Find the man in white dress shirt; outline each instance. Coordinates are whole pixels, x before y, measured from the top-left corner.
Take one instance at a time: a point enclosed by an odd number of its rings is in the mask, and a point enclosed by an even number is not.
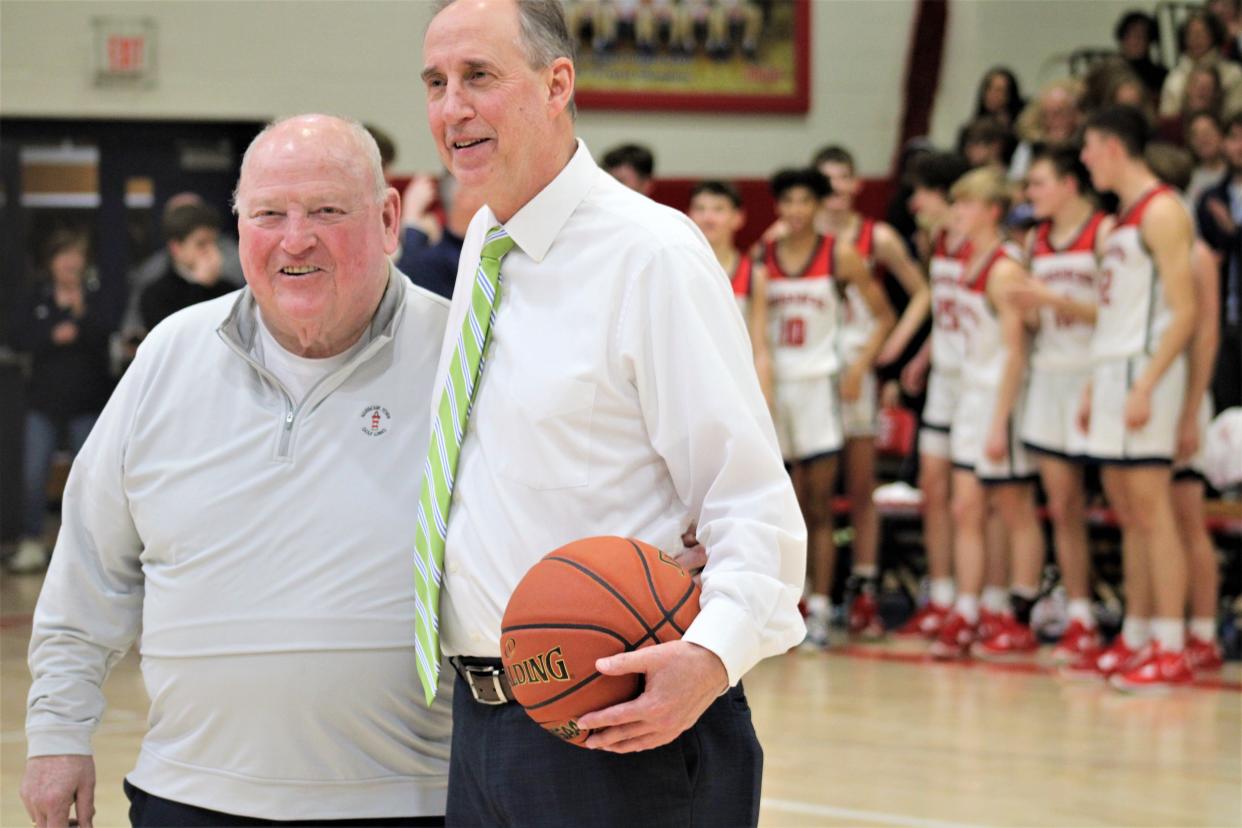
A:
[[[762,758],[739,681],[751,666],[800,642],[805,628],[796,608],[805,566],[805,530],[753,367],[746,331],[712,250],[690,219],[625,188],[600,169],[574,134],[572,47],[558,0],[459,0],[441,6],[425,34],[423,71],[431,130],[446,166],[461,183],[486,195],[466,237],[438,377],[442,381],[468,311],[485,234],[499,224],[516,245],[502,258],[496,314],[458,462],[449,511],[438,629],[442,647],[458,669],[448,815],[449,824],[745,824],[757,821]],[[643,673],[645,690],[637,699],[579,719],[592,734],[584,750],[561,742],[491,691],[505,680],[499,666],[500,621],[510,594],[524,573],[547,552],[577,538],[602,534],[637,537],[665,550],[680,550],[682,531],[693,522],[707,554],[700,614],[682,640],[603,659],[596,667],[606,674]]]
[[[427,404],[448,309],[446,301],[414,285],[389,263],[399,228],[399,196],[384,183],[375,142],[359,124],[315,115],[286,119],[260,133],[246,153],[236,196],[241,256],[248,288],[176,312],[151,330],[75,461],[65,493],[62,528],[34,618],[29,660],[33,676],[27,718],[28,761],[21,796],[38,828],[62,828],[73,806],[82,825],[91,824],[95,778],[90,741],[104,711],[103,680],[141,631],[142,674],[152,703],[141,752],[125,783],[133,826],[227,826],[271,824],[441,825],[446,797],[450,684],[429,711],[416,684],[413,630],[415,610],[410,563],[418,482],[402,472],[428,443]]]

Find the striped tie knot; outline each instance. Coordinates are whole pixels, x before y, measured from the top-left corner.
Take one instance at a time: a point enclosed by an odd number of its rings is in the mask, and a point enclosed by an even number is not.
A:
[[[485,237],[485,242],[481,254],[481,259],[499,261],[514,247],[515,243],[502,226],[498,225],[491,228]]]

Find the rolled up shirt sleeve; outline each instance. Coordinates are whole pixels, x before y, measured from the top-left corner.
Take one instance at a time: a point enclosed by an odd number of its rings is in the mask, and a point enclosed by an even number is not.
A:
[[[807,531],[788,475],[783,465],[770,416],[754,370],[751,346],[725,277],[706,246],[686,244],[659,249],[629,287],[620,318],[619,349],[634,382],[651,442],[666,464],[674,486],[691,515],[698,515],[697,537],[707,550],[700,613],[683,638],[715,652],[725,665],[731,686],[763,658],[779,654],[800,642],[806,631],[797,606],[805,574]]]
[[[131,518],[123,481],[125,450],[135,408],[141,394],[143,366],[142,352],[150,349],[148,342],[123,378],[73,463],[63,499],[61,528],[35,613],[28,657],[33,680],[28,698],[26,728],[29,756],[91,753],[91,738],[104,712],[103,681],[134,641],[140,625],[143,596],[143,578],[139,557],[143,546]]]

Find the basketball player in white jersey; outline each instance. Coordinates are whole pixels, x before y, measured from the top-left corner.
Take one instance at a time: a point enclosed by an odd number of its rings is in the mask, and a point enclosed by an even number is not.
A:
[[[729,279],[741,314],[746,323],[751,339],[755,365],[765,397],[771,407],[773,400],[771,357],[767,337],[767,279],[762,264],[755,262],[754,258],[738,249],[735,242],[735,234],[744,226],[746,218],[740,194],[731,183],[706,179],[692,188],[688,214],[706,237],[718,261]]]
[[[1047,146],[1036,149],[1027,176],[1026,193],[1038,222],[1027,242],[1028,268],[1033,279],[1011,291],[1011,298],[1020,309],[1035,316],[1036,330],[1031,351],[1027,404],[1021,428],[1022,442],[1035,456],[1046,495],[1062,583],[1067,593],[1069,624],[1053,652],[1054,662],[1067,663],[1100,647],[1090,603],[1089,557],[1084,476],[1087,437],[1077,427],[1077,404],[1090,377],[1090,343],[1096,316],[1097,282],[1104,241],[1113,222],[1094,202],[1089,175],[1074,146]]]
[[[969,168],[964,159],[953,153],[931,153],[918,161],[913,171],[914,190],[909,203],[928,242],[927,271],[930,282],[932,333],[923,347],[902,372],[902,386],[912,397],[927,387],[919,439],[919,488],[922,494],[923,531],[930,587],[929,601],[901,628],[900,633],[935,639],[955,600],[950,502],[951,463],[949,449],[949,429],[957,402],[963,347],[956,309],[957,293],[969,247],[950,227],[949,189]]]
[[[1033,652],[1038,644],[1029,627],[1030,612],[1037,595],[1045,550],[1034,498],[1034,468],[1018,438],[1016,423],[1021,419],[1026,360],[1026,333],[1022,313],[1009,299],[1009,291],[1030,276],[1016,259],[1021,253],[1006,242],[1000,224],[1009,209],[1012,194],[1001,170],[981,167],[960,178],[951,188],[953,227],[971,246],[958,294],[956,311],[964,343],[960,393],[950,428],[950,450],[953,467],[953,544],[958,597],[931,648],[932,657],[950,659],[968,656],[973,648],[981,656],[1000,657]],[[992,509],[1004,523],[1012,550],[1011,575],[1012,615],[1005,616],[976,649],[986,557],[986,523]]]
[[[822,200],[831,192],[828,180],[815,169],[791,169],[778,172],[771,181],[778,214],[788,231],[782,239],[766,244],[762,252],[767,278],[767,295],[776,393],[775,422],[782,453],[789,466],[807,525],[811,592],[807,599],[807,646],[822,648],[828,644],[829,602],[835,559],[832,504],[837,472],[837,457],[844,444],[840,401],[854,401],[862,391],[862,373],[848,370],[838,378],[841,366],[836,347],[842,290],[855,285],[878,323],[862,351],[863,365],[870,365],[894,323],[893,312],[881,288],[875,283],[860,256],[849,246],[816,232],[814,221]]]
[[[1194,673],[1219,670],[1223,664],[1216,638],[1216,608],[1219,591],[1219,572],[1215,549],[1206,525],[1203,441],[1214,410],[1210,391],[1220,340],[1220,268],[1210,248],[1202,239],[1196,238],[1192,247],[1191,264],[1196,296],[1196,326],[1188,353],[1187,391],[1177,429],[1177,453],[1174,466],[1173,503],[1179,534],[1187,553],[1189,622],[1185,649],[1189,665]],[[1186,149],[1167,143],[1152,143],[1148,148],[1145,157],[1154,174],[1183,195],[1183,203],[1190,209],[1184,195],[1193,174],[1194,159]]]
[[[1129,584],[1140,584],[1146,571],[1153,612],[1150,626],[1128,617],[1121,636],[1096,661],[1096,666],[1118,689],[1161,691],[1191,682],[1192,674],[1184,652],[1184,618],[1187,584],[1186,562],[1172,509],[1171,468],[1176,452],[1177,427],[1187,388],[1186,350],[1195,327],[1195,298],[1190,263],[1193,229],[1191,218],[1175,193],[1156,178],[1142,158],[1150,128],[1140,110],[1116,105],[1093,114],[1087,122],[1082,157],[1097,188],[1114,192],[1120,200],[1119,219],[1107,239],[1102,269],[1096,326],[1092,341],[1093,380],[1083,400],[1083,419],[1088,422],[1088,454],[1103,465],[1102,481],[1124,531],[1135,534],[1128,548]]]
[[[879,392],[875,371],[861,363],[862,351],[871,337],[875,323],[858,289],[850,285],[844,295],[842,324],[838,344],[843,365],[863,375],[862,391],[856,401],[843,403],[845,488],[850,504],[850,519],[854,532],[851,576],[846,591],[849,604],[849,630],[854,634],[873,639],[884,633],[875,598],[879,567],[878,554],[879,525],[873,497],[876,486],[875,451]],[[861,186],[852,154],[842,147],[832,145],[817,152],[812,164],[828,178],[833,192],[824,202],[816,223],[821,232],[850,242],[870,270],[874,280],[881,284],[884,272],[893,275],[910,300],[875,359],[881,367],[898,359],[927,317],[930,304],[930,290],[920,267],[910,257],[903,241],[889,224],[864,217],[853,205]]]

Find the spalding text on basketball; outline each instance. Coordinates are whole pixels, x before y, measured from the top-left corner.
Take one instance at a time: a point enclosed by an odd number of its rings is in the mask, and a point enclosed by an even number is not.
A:
[[[551,682],[566,682],[572,679],[564,659],[561,646],[557,645],[546,652],[509,665],[506,668],[512,686]]]

